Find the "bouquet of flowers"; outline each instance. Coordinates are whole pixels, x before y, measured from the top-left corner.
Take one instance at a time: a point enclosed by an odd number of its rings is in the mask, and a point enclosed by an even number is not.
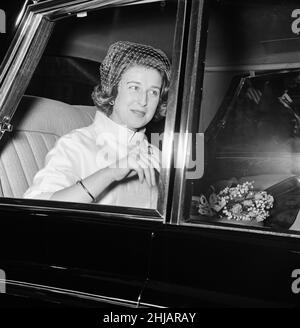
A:
[[[230,220],[237,220],[250,221],[255,220],[258,222],[265,220],[269,215],[269,211],[273,206],[274,198],[265,191],[254,191],[253,182],[247,182],[234,186],[226,187],[217,194],[213,193],[210,195],[208,201],[204,195],[200,196],[198,208],[198,212],[203,215],[213,216],[217,214],[222,217],[225,217]]]

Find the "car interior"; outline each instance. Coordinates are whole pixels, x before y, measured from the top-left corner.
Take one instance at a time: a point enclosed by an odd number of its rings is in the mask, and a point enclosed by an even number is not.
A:
[[[2,139],[1,146],[0,167],[1,193],[1,197],[21,198],[32,182],[35,173],[44,166],[45,157],[49,150],[53,148],[58,138],[74,129],[89,125],[92,123],[96,110],[94,106],[72,106],[64,102],[35,96],[24,96],[14,117],[12,123],[14,128],[12,133],[6,133]]]
[[[233,178],[239,181],[254,180],[258,189],[266,189],[299,174],[298,138],[300,126],[300,115],[297,92],[299,84],[297,71],[268,75],[252,73],[251,68],[258,66],[263,73],[263,67],[270,63],[275,64],[285,61],[293,61],[295,53],[274,49],[273,39],[268,41],[270,30],[266,29],[262,35],[256,34],[248,35],[248,29],[258,31],[258,21],[252,19],[254,14],[262,20],[268,18],[266,12],[269,7],[265,5],[255,7],[228,1],[216,1],[210,13],[202,100],[197,132],[206,132],[205,174],[200,180],[188,182],[189,197],[197,197],[213,185],[220,189]],[[1,196],[20,198],[30,185],[36,172],[43,167],[45,155],[54,145],[58,138],[73,129],[89,125],[92,121],[96,110],[91,99],[93,88],[100,82],[99,67],[110,44],[118,40],[126,40],[149,44],[163,50],[171,61],[176,19],[177,1],[173,0],[129,6],[112,7],[72,16],[57,21],[50,40],[12,121],[13,132],[4,134],[1,144],[0,164]],[[163,132],[165,122],[163,120],[150,125],[146,133]],[[248,89],[260,90],[262,97],[258,104],[249,97]],[[233,96],[232,91],[237,85],[236,80],[244,83],[234,103],[227,103]],[[233,27],[238,24],[241,28],[232,37]],[[237,43],[243,38],[248,42]],[[295,180],[293,186],[297,189],[298,184]]]
[[[74,129],[90,125],[93,120],[96,110],[91,97],[92,89],[100,82],[99,67],[101,62],[105,55],[110,44],[119,40],[125,40],[149,44],[155,47],[163,49],[171,61],[176,16],[177,0],[166,3],[153,3],[131,6],[113,7],[91,12],[86,15],[76,15],[57,21],[52,35],[43,55],[12,120],[13,132],[5,134],[1,141],[0,168],[1,196],[6,197],[22,198],[24,193],[32,183],[35,173],[43,167],[46,154],[54,145],[58,138]],[[151,124],[148,133],[162,131],[164,126],[164,120]]]

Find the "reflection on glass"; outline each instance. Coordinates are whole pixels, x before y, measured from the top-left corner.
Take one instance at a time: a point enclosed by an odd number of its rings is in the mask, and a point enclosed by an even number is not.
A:
[[[300,168],[300,71],[265,74],[255,77],[241,79],[241,88],[236,98],[232,97],[230,102],[220,110],[206,132],[206,159],[205,174],[201,180],[193,181],[191,188],[192,197],[189,217],[191,221],[220,222],[256,225],[278,229],[287,229],[300,230],[296,219],[300,205],[300,186],[299,182]],[[264,211],[269,212],[265,216]]]

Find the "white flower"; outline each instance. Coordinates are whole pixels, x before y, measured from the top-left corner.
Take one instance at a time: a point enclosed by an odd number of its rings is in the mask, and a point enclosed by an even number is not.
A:
[[[252,206],[253,204],[252,200],[244,200],[242,203],[243,206]]]
[[[242,209],[242,205],[240,204],[235,204],[232,208],[232,212],[233,214],[237,214],[241,213]]]
[[[273,196],[269,195],[264,191],[255,191],[253,185],[254,182],[247,182],[233,187],[226,187],[217,194],[213,193],[210,195],[209,200],[205,206],[207,206],[206,212],[210,211],[210,216],[216,215],[217,213],[221,213],[229,219],[248,221],[255,220],[259,222],[265,220],[269,215],[269,211],[273,206],[274,199]],[[203,204],[199,206],[199,211],[200,213],[200,208]]]

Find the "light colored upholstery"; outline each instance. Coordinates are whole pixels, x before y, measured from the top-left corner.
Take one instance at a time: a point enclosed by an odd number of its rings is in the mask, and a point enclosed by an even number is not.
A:
[[[2,139],[0,145],[0,170],[1,192],[0,196],[21,198],[30,185],[32,184],[33,178],[37,171],[43,167],[46,154],[54,145],[58,138],[74,129],[89,125],[92,123],[96,110],[94,106],[72,106],[62,102],[48,99],[30,96],[24,96],[18,107],[12,121],[13,127],[13,132],[7,132]]]

